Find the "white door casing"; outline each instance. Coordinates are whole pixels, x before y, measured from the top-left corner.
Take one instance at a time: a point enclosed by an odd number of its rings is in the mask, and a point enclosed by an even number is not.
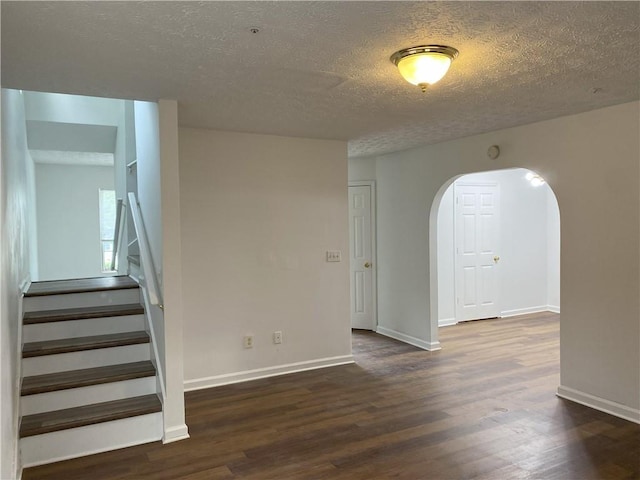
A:
[[[349,213],[350,263],[351,315],[351,328],[375,330],[376,324],[375,270],[374,257],[375,248],[374,225],[375,219],[374,200],[374,184],[370,182],[354,182],[349,184]]]
[[[455,183],[455,277],[456,299],[456,320],[461,321],[496,317],[500,315],[500,304],[499,300],[500,290],[500,234],[499,185],[495,183],[476,184]]]

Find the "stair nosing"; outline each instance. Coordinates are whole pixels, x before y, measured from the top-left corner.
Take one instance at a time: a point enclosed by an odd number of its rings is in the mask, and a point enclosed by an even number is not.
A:
[[[79,337],[71,339],[64,339],[24,343],[22,354],[22,358],[30,358],[49,355],[101,349],[106,348],[139,344],[150,343],[150,339],[149,334],[145,331],[136,331],[113,334]],[[65,340],[80,340],[83,339],[86,343],[71,344],[66,346],[61,343],[57,346],[54,346],[40,350],[29,350],[29,346],[36,344],[42,344],[58,342],[62,342]],[[126,337],[127,334],[137,334],[137,336]]]
[[[160,412],[162,411],[162,405],[157,393],[134,397],[87,405],[54,411],[34,414],[22,417],[19,434],[20,438],[26,438],[32,436],[39,435],[91,425]],[[35,419],[45,419],[53,414],[59,415],[63,412],[69,413],[86,411],[93,408],[94,409],[99,408],[101,413],[97,413],[74,419],[49,420],[48,424],[44,424],[37,427],[27,425]],[[104,410],[119,404],[125,405],[136,398],[141,405],[134,405],[122,410],[105,414]],[[25,419],[27,420],[26,426]]]
[[[23,325],[31,325],[66,321],[113,317],[144,314],[144,307],[139,303],[135,304],[120,304],[101,306],[84,307],[54,310],[44,310],[25,312],[23,315]]]
[[[103,291],[127,290],[132,289],[139,288],[139,284],[131,277],[127,275],[119,275],[112,277],[97,277],[100,278],[114,278],[125,277],[131,279],[133,283],[109,286],[77,287],[71,287],[57,291],[52,291],[34,292],[30,291],[31,286],[24,295],[25,298],[42,297],[58,295],[62,295],[82,293],[89,293]],[[49,281],[43,281],[33,282],[32,284],[52,283],[65,281],[63,280],[51,280]],[[90,279],[71,279],[68,281],[77,280],[92,280]]]
[[[120,364],[68,371],[58,372],[40,375],[35,375],[24,377],[21,390],[22,397],[71,389],[144,378],[156,376],[157,372],[151,361],[146,360],[138,362],[132,362],[125,364]],[[63,382],[32,386],[28,384],[36,378],[40,378],[44,377],[55,378],[56,376],[74,374],[81,378],[83,372],[92,371],[96,375],[80,380],[70,380]],[[128,365],[133,371],[122,371],[116,374],[106,375],[102,373],[114,368],[122,369]],[[25,380],[27,383],[25,387]]]

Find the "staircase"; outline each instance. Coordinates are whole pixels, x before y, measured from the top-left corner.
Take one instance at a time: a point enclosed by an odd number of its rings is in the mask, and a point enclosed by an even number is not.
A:
[[[27,467],[162,439],[162,405],[157,393],[156,370],[152,361],[152,351],[138,284],[128,276],[36,282],[31,285],[24,298],[21,403],[20,447],[23,466]]]

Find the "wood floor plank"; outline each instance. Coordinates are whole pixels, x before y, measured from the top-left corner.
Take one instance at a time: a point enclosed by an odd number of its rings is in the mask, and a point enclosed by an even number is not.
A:
[[[88,350],[146,343],[150,343],[149,335],[143,331],[138,331],[85,337],[80,337],[25,343],[23,347],[22,357],[25,358]]]
[[[556,397],[555,392],[559,382],[559,315],[537,314],[525,316],[461,324],[440,329],[441,351],[431,353],[373,333],[357,331],[352,335],[356,364],[312,371],[187,393],[184,400],[191,439],[169,445],[151,444],[115,452],[25,470],[23,479],[79,478],[93,467],[92,480],[175,479],[197,480],[206,478],[371,480],[376,479],[496,479],[640,479],[640,426]],[[119,465],[111,477],[109,465]]]
[[[86,278],[79,279],[59,280],[50,281],[33,282],[24,296],[29,297],[90,292],[104,290],[124,289],[139,288],[138,283],[130,277],[126,276],[114,276],[110,277]]]
[[[21,395],[25,396],[101,384],[109,383],[153,376],[157,373],[151,361],[141,361],[138,362],[114,365],[78,370],[60,372],[42,375],[24,377],[22,383]]]

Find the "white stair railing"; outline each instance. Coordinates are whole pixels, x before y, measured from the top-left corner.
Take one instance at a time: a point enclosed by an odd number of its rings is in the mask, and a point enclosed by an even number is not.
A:
[[[135,193],[129,191],[128,196],[130,209],[140,252],[140,261],[146,289],[149,296],[149,300],[151,304],[157,306],[161,309],[164,309],[162,298],[158,285],[157,277],[152,259],[150,247],[144,226],[139,205],[136,198]]]
[[[124,215],[123,214],[123,208],[124,204],[122,199],[118,199],[116,209],[116,216],[114,234],[114,240],[110,270],[112,271],[116,271],[116,263],[118,254],[119,246],[121,242],[122,230],[121,226]]]
[[[134,193],[129,191],[128,196],[129,206],[137,239],[140,256],[140,268],[142,273],[140,283],[151,340],[155,361],[158,383],[157,381],[163,405],[166,399],[165,370],[165,359],[164,348],[165,344],[164,313],[164,307],[161,293],[151,253],[150,247],[139,204]]]

